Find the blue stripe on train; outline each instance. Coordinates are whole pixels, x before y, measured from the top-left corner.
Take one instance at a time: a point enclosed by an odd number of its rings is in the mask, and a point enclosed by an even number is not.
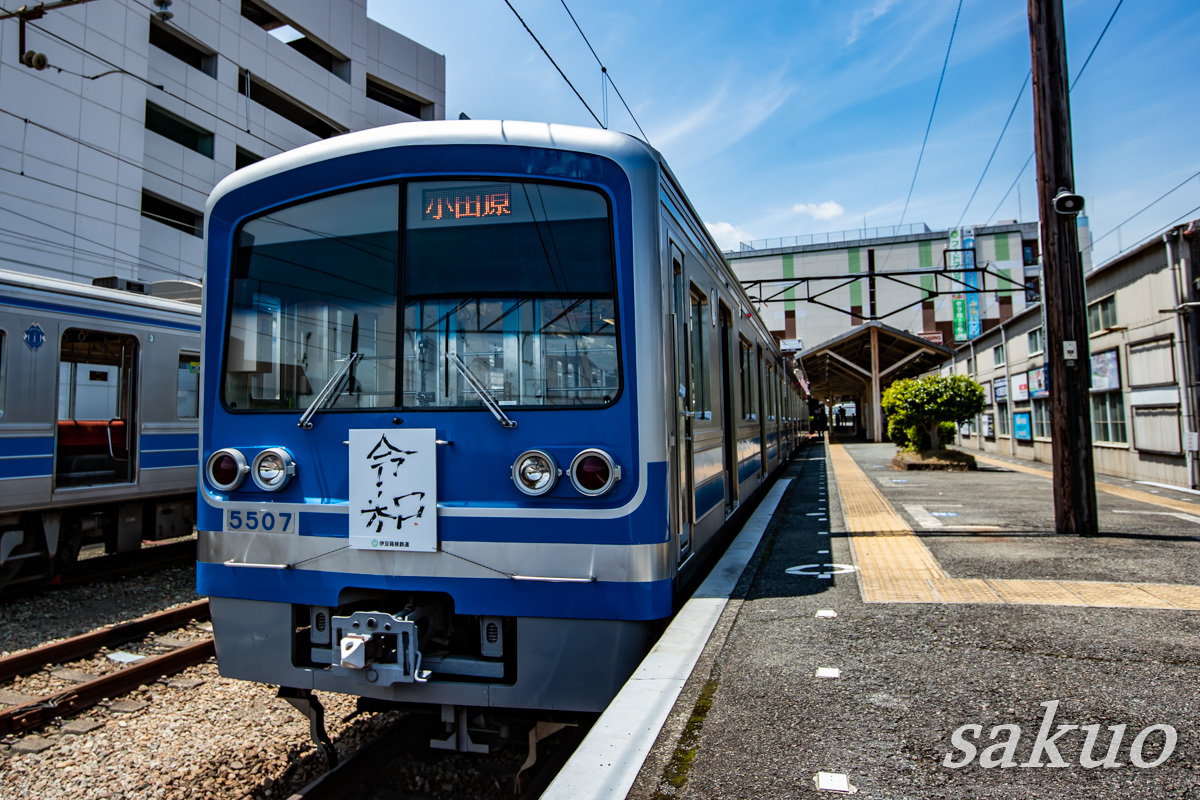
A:
[[[725,496],[724,487],[724,476],[722,473],[712,480],[695,488],[695,516],[697,521],[713,509],[724,503]]]
[[[0,479],[33,478],[50,477],[53,466],[53,457],[49,455],[39,456],[0,459]]]
[[[583,619],[651,620],[670,616],[672,609],[672,581],[632,582],[555,583],[475,578],[452,579],[341,573],[302,569],[282,570],[238,567],[202,562],[197,564],[197,592],[201,595],[309,605],[338,606],[340,593],[347,588],[410,592],[423,591],[448,593],[453,598],[455,613]]]
[[[139,463],[141,469],[151,469],[185,467],[198,469],[198,449],[165,452],[142,451]]]
[[[21,456],[52,456],[54,447],[54,436],[38,436],[36,437],[6,437],[0,438],[0,457]]]
[[[198,432],[192,433],[177,433],[165,434],[143,433],[140,438],[142,451],[190,449],[194,450],[198,449],[199,437]]]

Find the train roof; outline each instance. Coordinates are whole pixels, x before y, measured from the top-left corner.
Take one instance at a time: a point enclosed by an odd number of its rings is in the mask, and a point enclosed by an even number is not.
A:
[[[268,158],[236,171],[218,183],[209,197],[206,213],[226,194],[248,184],[305,165],[343,156],[391,147],[430,144],[511,145],[569,150],[606,155],[619,161],[649,158],[661,164],[662,159],[659,153],[642,140],[624,133],[601,129],[551,123],[503,120],[440,120],[401,123],[349,133],[303,146]]]
[[[169,299],[127,291],[105,288],[62,279],[33,275],[0,269],[0,286],[27,290],[79,300],[103,301],[158,313],[176,313],[199,318],[202,308],[196,303]]]

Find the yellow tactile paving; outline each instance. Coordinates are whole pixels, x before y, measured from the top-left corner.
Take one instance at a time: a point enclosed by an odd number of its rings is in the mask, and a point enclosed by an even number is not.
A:
[[[1099,482],[1095,484],[1097,490],[1132,501],[1146,503],[1168,508],[1173,510],[1200,516],[1200,505],[1157,495],[1149,492]],[[985,456],[973,451],[967,451],[979,461],[1012,470],[1051,479],[1053,475],[1052,471]]]
[[[1200,586],[1149,584],[1136,584],[1137,587],[1169,603],[1177,608],[1188,610],[1200,610]]]
[[[1153,608],[1174,608],[1171,604],[1140,589],[1133,584],[1125,583],[1092,582],[1080,581],[1058,581],[1057,583],[1082,599],[1086,605],[1094,607],[1130,607]]]
[[[958,579],[944,578],[929,581],[942,603],[1005,603],[989,585],[987,581],[980,579]]]
[[[1200,586],[1120,583],[1114,582],[988,579],[959,579],[947,577],[939,564],[901,516],[841,445],[830,441],[830,456],[845,511],[845,520],[864,602],[917,603],[992,603],[1200,610]],[[1198,506],[1127,488],[1097,484],[1097,488],[1115,495],[1191,513],[1200,512]],[[974,454],[977,459],[1030,474],[1052,477],[1051,472]]]
[[[1022,604],[1057,605],[1081,606],[1088,605],[1085,601],[1062,586],[1057,581],[1041,580],[989,579],[988,584],[1006,603]]]

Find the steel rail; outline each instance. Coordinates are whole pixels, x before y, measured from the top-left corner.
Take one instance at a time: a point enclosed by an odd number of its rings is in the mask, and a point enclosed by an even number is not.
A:
[[[61,663],[78,659],[96,652],[102,648],[126,643],[153,633],[178,627],[189,620],[207,620],[209,616],[208,600],[203,600],[178,608],[145,616],[134,620],[0,658],[0,683],[16,676],[33,672],[48,664]]]
[[[176,673],[207,660],[215,654],[213,639],[207,639],[162,655],[149,658],[105,676],[88,681],[68,690],[36,699],[19,706],[0,710],[0,735],[16,734],[41,726],[55,718],[73,714],[95,705],[105,699],[126,693],[158,678]]]

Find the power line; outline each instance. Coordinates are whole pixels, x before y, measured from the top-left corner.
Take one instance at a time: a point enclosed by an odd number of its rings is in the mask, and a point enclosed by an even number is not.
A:
[[[190,190],[195,190],[195,187],[148,169],[142,164],[131,160],[100,146],[92,144],[81,139],[22,116],[4,108],[0,108],[0,114],[4,114],[63,138],[112,158],[118,161]]]
[[[1115,16],[1124,0],[1118,0],[1105,25],[1091,49],[1088,55],[1070,85],[1068,93],[1072,92],[1080,80],[1103,39],[1108,31]],[[988,218],[988,223],[995,216],[1033,159],[1033,154],[1031,153],[995,210]]]
[[[959,0],[947,50],[926,130],[914,174],[901,216],[899,225],[903,225],[904,219],[915,185],[931,128],[948,64],[948,61],[961,11],[962,0]]]
[[[173,98],[186,106],[206,114],[216,120],[224,122],[229,122],[218,113],[205,108],[194,103],[167,89],[164,85],[155,83],[149,79],[136,74],[57,34],[33,23],[28,23],[40,32],[82,53],[113,68],[112,72],[126,75]],[[287,148],[281,146],[249,130],[238,128],[252,137],[281,152],[285,152]],[[241,70],[241,66],[227,56],[220,55]],[[80,76],[88,79],[93,79],[100,76]]]
[[[960,227],[983,181],[1018,106],[1025,89],[1031,80],[1032,66],[1021,84],[1019,91],[994,147],[986,163],[982,173],[955,227]]]
[[[603,124],[589,105],[562,70],[516,10],[508,0],[504,0],[505,3],[549,60],[589,113],[600,127],[604,128]]]
[[[560,1],[600,67],[604,78],[613,88],[637,128],[642,135],[644,141],[649,142],[648,137],[643,130],[616,85],[606,67],[602,62],[576,19],[564,0]]]
[[[1093,248],[1096,243],[1103,240],[1146,211],[1169,196],[1185,186],[1195,178],[1200,177],[1200,170],[1190,175],[1174,187],[1146,205],[1129,217],[1099,237],[1094,239],[1085,247],[1080,249],[1083,251]]]

